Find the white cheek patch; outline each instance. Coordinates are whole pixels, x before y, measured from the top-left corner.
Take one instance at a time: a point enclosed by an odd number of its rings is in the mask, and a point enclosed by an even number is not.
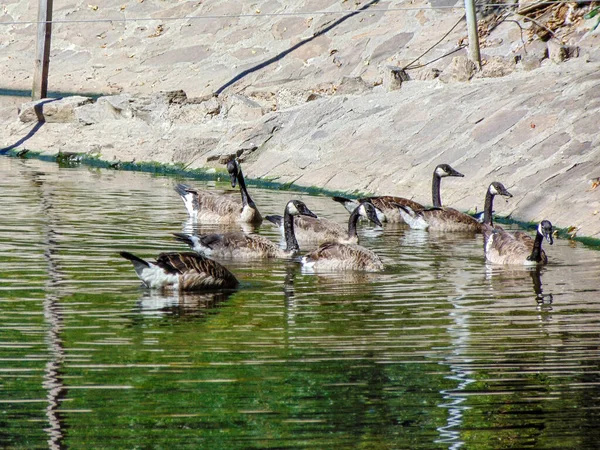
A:
[[[493,195],[499,195],[499,192],[494,185],[490,185],[489,192]]]
[[[444,170],[441,168],[437,168],[435,174],[440,177],[444,177],[448,176],[448,173]]]
[[[294,215],[298,215],[299,213],[298,209],[296,207],[292,202],[288,203],[287,210],[289,214]]]
[[[542,224],[540,223],[538,226],[537,232],[542,235],[544,235]]]
[[[358,211],[359,215],[363,217],[368,217],[365,205],[363,204],[361,204]]]

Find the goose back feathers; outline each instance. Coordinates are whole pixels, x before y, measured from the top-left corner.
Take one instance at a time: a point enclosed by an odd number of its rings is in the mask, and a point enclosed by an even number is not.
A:
[[[195,253],[161,253],[154,262],[147,261],[128,252],[120,252],[120,256],[132,262],[136,273],[146,287],[154,289],[167,289],[177,291],[198,291],[225,288],[233,288],[238,285],[238,281],[230,271],[217,262]]]
[[[395,205],[402,205],[410,208],[413,210],[420,210],[426,207],[412,200],[406,198],[393,196],[377,196],[360,198],[355,200],[337,196],[332,199],[341,204],[351,213],[360,203],[367,201],[371,203],[375,206],[379,220],[383,222],[385,221],[393,223],[404,223],[404,219],[399,213],[398,209]],[[432,199],[434,207],[441,207],[441,178],[452,176],[457,177],[464,177],[464,175],[457,171],[447,164],[439,164],[434,170],[432,184]]]
[[[484,225],[471,216],[452,208],[437,207],[414,210],[409,207],[397,204],[400,214],[404,220],[411,228],[453,232],[466,232],[481,233]],[[512,197],[512,195],[500,182],[494,182],[489,185],[486,194],[484,208],[484,223],[492,223],[493,202],[495,195],[501,195],[507,197]]]
[[[352,243],[327,242],[322,244],[314,251],[309,253],[302,258],[302,263],[303,267],[310,270],[323,271],[344,271],[353,270],[374,272],[383,270],[384,266],[380,257],[372,251],[360,245]],[[366,217],[377,225],[381,226],[374,206],[368,202],[364,202],[352,213],[355,216],[354,225],[358,219],[358,215],[365,214]],[[356,234],[355,224],[354,226],[353,234]]]
[[[220,258],[241,258],[246,259],[279,257],[283,258],[292,256],[298,252],[299,248],[294,229],[294,216],[302,215],[312,217],[316,217],[302,201],[292,199],[286,206],[283,217],[286,248],[282,249],[276,244],[263,236],[238,232],[216,233],[196,236],[179,233],[174,234],[176,239],[187,244],[195,251],[202,254]]]
[[[294,216],[295,234],[299,242],[316,242],[320,243],[327,242],[352,243],[358,243],[357,226],[360,217],[368,219],[367,206],[363,203],[359,203],[349,217],[348,224],[346,229],[336,222],[323,218],[317,218],[306,216]],[[264,218],[278,226],[283,235],[284,229],[282,216],[271,215]]]
[[[184,184],[178,184],[175,188],[176,192],[180,195],[190,216],[202,223],[220,224],[237,223],[235,222],[248,223],[261,223],[262,217],[255,204],[251,198],[247,190],[244,177],[240,167],[236,160],[232,160],[227,165],[227,169],[229,173],[232,187],[239,185],[241,196],[241,202],[232,198],[228,195],[222,195],[207,191],[198,190]]]
[[[542,248],[542,243],[545,238],[551,246],[553,243],[553,228],[551,223],[547,220],[543,220],[538,225],[535,238],[532,238],[524,232],[510,233],[498,228],[494,228],[489,224],[483,224],[484,244],[484,249],[486,260],[492,263],[499,264],[528,265],[547,264],[548,260],[546,253]]]

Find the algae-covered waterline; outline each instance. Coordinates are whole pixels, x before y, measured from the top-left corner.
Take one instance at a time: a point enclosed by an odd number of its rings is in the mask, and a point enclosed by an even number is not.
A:
[[[600,252],[563,238],[546,247],[551,263],[539,271],[485,265],[480,236],[420,232],[388,224],[382,229],[361,223],[360,241],[383,257],[388,269],[383,274],[304,274],[296,261],[222,261],[242,282],[237,291],[214,294],[165,295],[142,288],[130,263],[117,256],[122,249],[151,259],[162,251],[188,250],[172,238],[172,233],[193,229],[204,232],[225,228],[191,225],[171,177],[84,167],[62,168],[51,162],[0,157],[0,447],[10,449],[65,448],[81,449],[150,448],[404,448],[408,449],[457,448],[596,448],[600,439]],[[301,198],[315,213],[345,223],[349,214],[329,197],[249,187],[263,214],[281,214],[288,199]],[[227,182],[191,181],[194,186],[233,191]],[[265,221],[257,232],[279,242],[279,230]],[[414,195],[416,200],[428,201],[429,192]]]

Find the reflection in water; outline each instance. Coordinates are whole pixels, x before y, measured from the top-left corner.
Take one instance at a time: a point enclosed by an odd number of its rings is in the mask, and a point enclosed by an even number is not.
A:
[[[52,205],[54,194],[52,187],[44,183],[45,174],[37,171],[28,174],[33,184],[39,192],[39,197],[45,222],[44,230],[45,240],[44,245],[46,249],[44,253],[47,263],[48,275],[46,285],[46,294],[43,304],[44,315],[48,328],[46,340],[51,357],[45,365],[43,386],[47,391],[47,400],[46,415],[49,425],[46,431],[49,435],[48,444],[49,448],[53,450],[63,449],[65,436],[62,414],[60,413],[61,403],[67,393],[63,381],[62,368],[65,358],[65,353],[63,341],[61,337],[64,327],[64,319],[61,311],[60,298],[60,284],[64,277],[61,272],[57,259],[59,251],[59,233],[55,230],[57,221],[55,209]]]
[[[492,289],[500,289],[500,286],[494,286],[494,284],[501,284],[502,288],[519,286],[524,286],[531,283],[535,301],[537,306],[546,310],[552,310],[551,306],[553,302],[553,297],[552,293],[548,293],[544,294],[541,281],[542,273],[546,268],[542,266],[534,266],[530,267],[524,266],[502,266],[486,263],[486,279],[492,282]]]
[[[494,443],[512,447],[597,448],[597,431],[600,306],[599,293],[600,252],[557,239],[552,249],[552,263],[537,271],[485,265],[481,237],[429,233],[387,223],[383,230],[360,224],[360,243],[385,258],[386,272],[379,274],[353,272],[304,274],[296,260],[227,261],[228,267],[242,283],[236,292],[165,294],[131,287],[131,265],[117,256],[123,247],[144,255],[183,250],[171,234],[182,231],[208,233],[232,228],[193,224],[168,177],[79,167],[63,169],[36,160],[0,160],[0,211],[7,211],[0,221],[0,325],[4,335],[0,346],[2,401],[0,448],[104,448],[113,438],[124,448],[294,448],[488,448]],[[252,196],[265,214],[280,212],[291,197],[301,198],[318,214],[347,224],[347,212],[324,197],[255,188]],[[255,231],[277,242],[279,231],[265,223]]]
[[[158,290],[145,290],[137,304],[137,308],[140,313],[146,316],[177,316],[202,317],[209,313],[213,309],[217,308],[220,303],[225,301],[232,295],[233,291],[199,292],[165,292]]]

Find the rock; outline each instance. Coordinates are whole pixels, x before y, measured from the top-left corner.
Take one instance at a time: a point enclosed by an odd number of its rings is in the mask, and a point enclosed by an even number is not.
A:
[[[336,93],[343,95],[352,95],[363,94],[369,92],[372,88],[360,77],[343,77],[341,82],[338,87]]]
[[[517,63],[514,68],[518,70],[528,71],[536,69],[541,67],[542,61],[538,57],[532,56],[519,57]]]
[[[547,41],[548,55],[549,59],[554,63],[558,64],[564,61],[568,58],[568,52],[567,47],[553,39]]]
[[[38,122],[61,123],[67,123],[76,121],[74,110],[80,106],[93,102],[92,98],[80,96],[74,96],[58,99],[43,99],[26,103],[21,106],[19,113],[19,118],[21,122]]]
[[[411,79],[421,81],[428,81],[433,80],[439,77],[442,71],[436,68],[423,67],[423,68],[417,70],[411,73]]]
[[[240,94],[235,94],[226,98],[224,105],[226,109],[227,117],[230,119],[237,119],[243,121],[257,120],[265,114],[260,104]]]
[[[392,66],[387,66],[385,71],[383,83],[384,89],[389,92],[390,91],[399,90],[403,82],[411,80],[408,74],[405,70],[398,67]]]
[[[439,78],[443,83],[456,82],[463,82],[468,81],[475,75],[476,69],[476,65],[465,56],[461,55],[453,58],[451,64],[440,74]]]
[[[495,56],[490,59],[482,66],[482,70],[475,75],[476,77],[481,78],[496,78],[505,76],[513,72],[515,68],[515,63],[514,58],[510,59],[497,56]]]

